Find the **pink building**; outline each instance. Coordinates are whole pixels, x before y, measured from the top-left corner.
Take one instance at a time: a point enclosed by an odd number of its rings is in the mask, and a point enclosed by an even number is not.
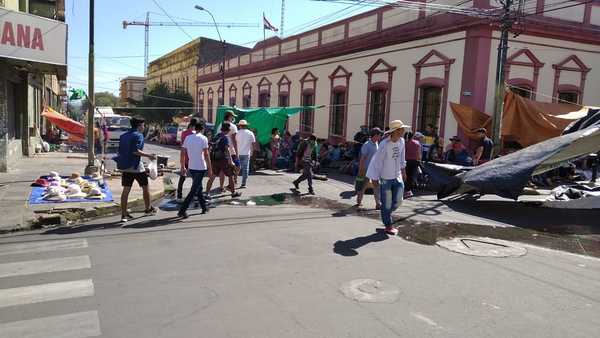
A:
[[[390,120],[400,119],[411,124],[415,130],[423,130],[428,123],[438,127],[440,136],[446,139],[458,133],[457,124],[450,111],[449,101],[472,106],[489,114],[493,113],[496,59],[499,34],[497,22],[490,19],[435,11],[424,4],[418,11],[386,6],[283,39],[271,38],[256,45],[250,52],[226,61],[225,104],[245,106],[326,105],[315,111],[307,110],[290,120],[290,129],[316,133],[318,137],[341,141],[351,139],[355,131],[362,125],[385,127]],[[598,105],[600,89],[600,2],[540,0],[526,3],[527,16],[515,27],[516,37],[511,34],[508,64],[505,71],[507,81],[519,94],[541,101],[555,101],[559,99],[587,105]],[[201,115],[210,121],[214,120],[217,103],[222,91],[219,63],[199,65],[197,100]],[[486,0],[462,1],[436,1],[435,4],[457,5],[469,9],[493,11],[495,2]]]

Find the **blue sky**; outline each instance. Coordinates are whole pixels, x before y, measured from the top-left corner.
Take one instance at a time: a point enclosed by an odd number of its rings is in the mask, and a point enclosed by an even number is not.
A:
[[[262,13],[264,13],[274,26],[280,27],[281,0],[96,0],[95,19],[96,91],[110,91],[118,96],[119,80],[130,75],[143,76],[144,26],[133,26],[123,29],[122,21],[144,21],[146,11],[152,12],[150,16],[151,21],[171,21],[155,3],[155,1],[170,15],[177,21],[211,21],[210,16],[206,13],[192,8],[197,4],[210,10],[218,22],[233,22],[259,24],[258,28],[220,28],[221,34],[226,41],[251,47],[256,41],[262,39]],[[68,86],[87,89],[89,1],[66,0],[67,22],[69,26],[68,57]],[[299,33],[306,30],[372,9],[370,6],[328,3],[308,0],[286,0],[285,31],[286,36],[292,33]],[[150,61],[190,41],[189,37],[177,27],[150,27]],[[214,27],[182,27],[185,32],[194,38],[201,36],[217,39],[218,37]],[[312,26],[305,25],[314,22]]]

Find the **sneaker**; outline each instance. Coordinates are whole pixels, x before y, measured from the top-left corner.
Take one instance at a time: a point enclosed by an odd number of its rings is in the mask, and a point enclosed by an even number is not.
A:
[[[246,188],[246,184],[242,184],[238,189],[245,189]]]
[[[134,218],[133,217],[131,214],[128,213],[124,215],[123,214],[121,219],[122,227],[125,227],[128,221]]]
[[[213,197],[209,194],[205,194],[204,196],[205,200],[211,200],[212,198]]]
[[[157,210],[155,207],[152,206],[148,209],[144,211],[146,212],[144,212],[146,216],[155,215],[156,215],[158,211]]]
[[[293,184],[296,190],[299,190],[299,183],[295,181],[294,180]]]
[[[232,198],[236,198],[241,196],[242,194],[239,192],[234,192],[236,193],[232,193],[231,196]]]
[[[178,198],[174,201],[179,204],[183,203],[184,199],[182,198]]]
[[[178,212],[177,216],[178,214],[178,218],[179,217],[183,219],[186,219],[190,216],[186,213],[188,212],[183,211],[185,212]]]
[[[403,198],[406,199],[413,197],[413,195],[412,191],[409,190],[405,192]]]
[[[376,205],[375,208],[375,210],[381,210],[381,205]]]
[[[209,209],[207,208],[204,209],[203,208],[201,214],[205,214],[209,212]]]
[[[309,189],[308,192],[308,194],[313,195],[315,195],[315,193],[313,189]]]
[[[393,226],[389,226],[385,228],[385,232],[389,235],[396,236],[398,234],[398,230],[394,227]]]

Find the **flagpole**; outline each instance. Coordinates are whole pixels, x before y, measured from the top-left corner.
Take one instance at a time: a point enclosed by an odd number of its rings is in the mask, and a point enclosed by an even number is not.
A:
[[[265,21],[265,14],[263,11],[263,41],[267,40],[266,39]]]

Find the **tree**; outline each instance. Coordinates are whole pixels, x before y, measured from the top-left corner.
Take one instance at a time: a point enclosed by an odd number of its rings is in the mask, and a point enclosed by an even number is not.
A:
[[[119,100],[119,98],[109,92],[98,92],[100,93],[95,93],[95,105],[98,107],[108,106],[113,107],[118,106]]]
[[[190,94],[181,90],[171,91],[165,83],[158,83],[154,85],[143,95],[143,100],[136,106],[146,108],[156,108],[139,110],[137,115],[143,116],[149,124],[153,124],[164,125],[172,122],[174,117],[183,115],[187,115],[193,112],[193,100]]]

